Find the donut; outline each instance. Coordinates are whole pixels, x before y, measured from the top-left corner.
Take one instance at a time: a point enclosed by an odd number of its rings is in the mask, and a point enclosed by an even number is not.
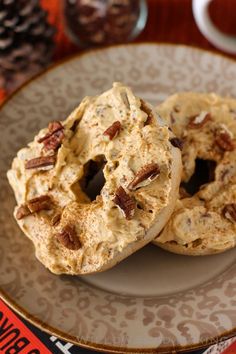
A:
[[[185,255],[208,255],[223,252],[234,247],[236,243],[236,116],[236,100],[232,98],[222,98],[215,94],[193,93],[189,92],[176,94],[170,97],[156,108],[158,113],[170,124],[171,128],[182,144],[182,156],[183,166],[182,181],[175,209],[168,223],[158,237],[154,240],[155,244],[169,251]]]
[[[96,97],[86,97],[65,121],[50,122],[47,128],[42,129],[28,146],[18,152],[7,175],[15,194],[17,205],[14,212],[15,219],[22,230],[34,244],[36,256],[50,271],[56,274],[85,274],[99,272],[110,268],[152,240],[161,231],[171,214],[177,199],[182,167],[180,149],[173,145],[174,136],[158,115],[153,107],[133,94],[130,88],[116,82],[112,89]]]

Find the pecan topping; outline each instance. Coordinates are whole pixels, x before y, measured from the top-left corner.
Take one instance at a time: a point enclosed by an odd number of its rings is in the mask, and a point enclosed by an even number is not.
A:
[[[181,151],[183,148],[183,140],[180,139],[176,137],[172,138],[171,137],[170,141],[173,146],[180,149]]]
[[[44,136],[39,139],[38,140],[39,144],[40,143],[49,138],[51,135],[59,130],[64,129],[64,128],[61,123],[57,121],[54,121],[49,123],[48,128],[49,132]]]
[[[57,213],[52,217],[51,222],[52,227],[53,226],[57,226],[59,223],[61,218],[61,214],[59,213]]]
[[[152,181],[157,177],[158,177],[160,173],[160,169],[157,163],[151,163],[141,168],[143,169],[139,170],[134,178],[130,183],[128,186],[129,191],[130,190],[133,190],[137,188],[139,185],[141,183],[146,180]]]
[[[37,212],[43,210],[47,210],[51,209],[51,199],[49,196],[45,195],[43,196],[37,197],[32,199],[27,202],[27,205],[31,213]]]
[[[49,123],[48,128],[49,132],[44,136],[38,140],[39,143],[43,143],[44,145],[45,150],[56,150],[61,144],[64,137],[64,131],[63,133],[64,128],[62,124],[61,123],[57,121],[52,121],[54,122]]]
[[[227,151],[233,151],[235,147],[234,143],[230,135],[227,131],[221,130],[216,133],[215,142],[222,150]]]
[[[52,202],[50,197],[46,195],[38,197],[32,199],[28,201],[24,204],[19,207],[16,213],[16,219],[19,220],[29,215],[42,210],[47,210],[51,209],[52,205]]]
[[[134,215],[134,213],[136,205],[135,201],[129,196],[123,188],[121,186],[116,190],[115,197],[113,200],[116,205],[123,211],[126,218],[128,220],[132,219],[132,218]]]
[[[29,209],[26,204],[22,204],[24,205],[19,206],[16,212],[16,219],[19,220],[20,220],[25,217],[31,214],[30,210]]]
[[[188,128],[193,129],[195,129],[203,127],[211,118],[211,114],[203,111],[198,115],[193,116],[189,118]]]
[[[222,213],[224,217],[232,222],[236,222],[236,203],[231,203],[233,204],[228,204],[223,208]]]
[[[43,156],[31,159],[31,160],[26,161],[25,166],[26,169],[40,168],[41,167],[54,166],[56,162],[56,156],[54,155],[50,156]]]
[[[75,228],[74,226],[66,225],[58,235],[57,233],[57,238],[60,243],[65,247],[70,250],[77,250],[81,248],[81,244],[76,232]]]
[[[153,118],[153,113],[152,111],[145,102],[146,101],[144,101],[141,99],[140,98],[141,104],[140,109],[145,113],[146,113],[148,117],[147,118],[147,119],[144,124],[145,126],[150,124],[152,122]]]
[[[62,142],[64,138],[64,134],[63,130],[58,130],[58,131],[54,133],[47,139],[43,141],[45,150],[56,150],[60,147]]]
[[[50,133],[54,133],[59,130],[64,129],[63,124],[62,126],[61,122],[57,121],[53,121],[49,123],[48,128]]]
[[[103,135],[108,136],[110,140],[114,139],[119,133],[121,130],[121,123],[118,121],[115,122],[107,129],[105,131],[103,134]]]

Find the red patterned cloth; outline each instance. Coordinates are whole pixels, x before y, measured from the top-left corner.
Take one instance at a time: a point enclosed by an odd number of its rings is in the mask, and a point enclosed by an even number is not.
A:
[[[203,354],[235,354],[236,352],[236,341],[233,339],[228,339],[230,340],[223,341],[218,344],[212,346],[206,350]]]

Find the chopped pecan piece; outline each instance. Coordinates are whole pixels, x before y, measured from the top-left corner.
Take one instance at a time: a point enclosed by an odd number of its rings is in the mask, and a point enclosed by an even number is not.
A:
[[[144,102],[141,98],[140,100],[141,104],[140,108],[143,112],[147,114],[148,118],[147,116],[147,119],[144,124],[145,126],[150,124],[152,122],[153,118],[153,113],[152,111],[145,102],[145,100]]]
[[[233,151],[235,147],[234,142],[231,137],[229,133],[227,131],[221,130],[217,132],[216,133],[215,142],[222,150],[227,151]]]
[[[76,119],[70,129],[71,130],[74,132],[76,131],[77,127],[79,124],[80,120],[78,119]]]
[[[19,220],[20,220],[25,217],[31,214],[31,213],[27,205],[26,204],[22,204],[24,205],[19,206],[16,212],[16,219]]]
[[[49,123],[48,128],[50,133],[54,133],[59,130],[64,129],[63,124],[62,126],[61,122],[57,121],[53,121]]]
[[[18,209],[16,213],[16,219],[20,220],[21,219],[29,215],[42,210],[48,210],[52,208],[52,202],[50,197],[46,195],[42,196],[41,196],[31,199],[24,204],[21,205]]]
[[[27,202],[27,205],[31,213],[37,212],[43,210],[47,210],[51,209],[51,199],[49,196],[45,195],[44,195],[32,199]]]
[[[128,188],[130,190],[134,190],[139,187],[139,184],[146,180],[153,181],[160,173],[160,169],[157,163],[151,163],[141,168],[143,169],[139,170],[133,180],[129,183]]]
[[[108,136],[110,140],[114,139],[119,133],[121,130],[121,123],[118,121],[115,122],[107,129],[105,131],[103,134],[103,135]]]
[[[70,250],[77,250],[81,248],[81,244],[76,232],[76,230],[74,226],[72,226],[68,225],[64,227],[61,232],[57,234],[57,238],[60,243],[65,247]]]
[[[26,161],[25,166],[26,169],[32,169],[37,168],[50,166],[54,166],[56,162],[56,156],[54,155],[52,156],[43,156],[31,159],[31,160]]]
[[[123,211],[126,218],[128,220],[132,219],[132,218],[134,215],[134,213],[136,205],[135,201],[129,196],[123,188],[121,185],[116,191],[115,196],[115,197],[113,200],[116,205]]]
[[[64,129],[64,128],[61,123],[57,121],[54,121],[49,123],[48,128],[49,132],[44,136],[38,139],[38,142],[41,143],[45,140],[49,138],[52,134],[60,130]]]
[[[188,128],[193,129],[197,129],[203,127],[211,118],[211,114],[203,111],[198,115],[193,116],[189,118]]]
[[[49,132],[46,135],[39,139],[38,140],[39,143],[43,143],[44,145],[45,150],[56,150],[61,144],[64,137],[64,131],[63,133],[64,128],[62,124],[61,123],[57,121],[52,121],[54,122],[49,123],[48,128]]]
[[[232,222],[236,222],[236,203],[231,203],[233,204],[228,204],[223,208],[222,213],[224,217]]]
[[[57,226],[59,223],[61,218],[61,214],[59,213],[57,213],[52,217],[51,222],[52,227],[53,226]]]
[[[64,134],[63,130],[59,130],[57,131],[51,135],[48,139],[44,140],[44,146],[45,150],[56,150],[60,147],[62,142],[64,138]]]
[[[173,146],[180,149],[181,151],[183,148],[183,140],[180,139],[176,137],[172,138],[171,137],[170,141]]]

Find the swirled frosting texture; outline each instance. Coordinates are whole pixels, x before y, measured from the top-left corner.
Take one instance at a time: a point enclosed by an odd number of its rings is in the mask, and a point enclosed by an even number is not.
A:
[[[197,159],[208,161],[202,168],[208,169],[209,179],[198,191],[191,196],[180,190],[180,198],[177,203],[175,210],[170,220],[159,237],[155,239],[155,243],[174,252],[190,255],[201,255],[222,252],[236,245],[236,117],[236,99],[222,98],[214,94],[189,93],[176,94],[168,98],[165,102],[158,106],[157,111],[170,124],[173,131],[183,141],[184,145],[182,153],[183,167],[182,182],[189,182],[194,173]],[[212,168],[212,162],[215,162],[216,168]],[[193,185],[197,181],[192,180]]]
[[[30,144],[18,152],[11,169],[8,173],[8,179],[14,191],[18,205],[22,205],[33,198],[46,195],[51,198],[53,206],[50,210],[42,210],[17,220],[24,233],[34,242],[37,258],[54,273],[82,274],[98,271],[118,253],[122,253],[130,244],[136,243],[143,239],[148,229],[153,226],[161,210],[167,206],[170,198],[172,157],[171,146],[169,139],[171,133],[158,117],[154,109],[135,96],[130,89],[116,82],[112,89],[97,97],[86,97],[82,102],[62,124],[64,137],[60,146],[56,152],[44,149],[43,143],[39,143],[48,132],[47,128],[40,131]],[[105,182],[100,194],[94,201],[90,199],[84,186],[90,173],[91,162],[102,166]],[[134,190],[129,190],[128,185],[143,167],[157,164],[160,172],[155,179],[151,178]],[[114,201],[117,190],[121,186],[136,205],[131,219],[127,220],[124,211]],[[69,224],[73,229],[73,236],[78,237],[81,248],[74,250],[68,249],[65,245],[65,232],[62,244],[56,235],[61,233]],[[25,168],[27,162],[39,156],[47,156],[56,153],[56,161],[54,166],[50,166],[30,169]],[[115,122],[119,122],[120,128],[116,135],[112,137],[105,133]],[[54,215],[59,215],[57,224],[52,227],[52,219]]]

